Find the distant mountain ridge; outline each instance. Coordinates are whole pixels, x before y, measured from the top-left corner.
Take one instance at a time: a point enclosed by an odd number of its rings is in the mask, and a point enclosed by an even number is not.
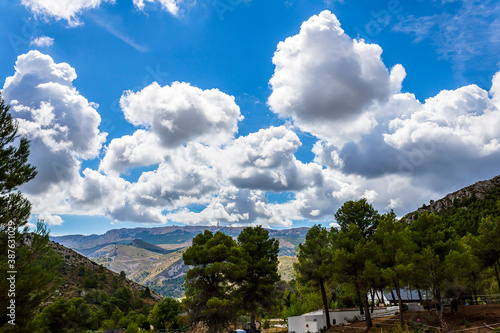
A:
[[[166,244],[178,244],[189,243],[193,237],[207,229],[213,232],[220,231],[228,235],[235,237],[243,230],[243,227],[193,226],[165,226],[167,227],[137,228],[130,229],[126,228],[109,230],[105,234],[99,235],[77,235],[55,236],[50,237],[50,239],[75,250],[87,256],[103,247],[112,244],[120,244],[127,245],[134,240],[138,239],[153,245]],[[304,238],[309,228],[303,227],[302,228],[282,229],[283,230],[268,229],[270,236],[274,238],[284,237],[290,240],[290,242],[296,246],[298,245],[297,240]]]
[[[213,232],[219,231],[236,238],[245,227],[188,226],[168,226],[163,227],[124,229],[117,229],[111,230],[102,235],[74,235],[51,237],[52,241],[57,242],[82,254],[94,261],[115,272],[125,271],[128,277],[137,282],[147,286],[164,296],[180,297],[183,293],[182,286],[184,278],[188,268],[182,261],[182,252],[190,245],[193,238],[207,229]],[[270,237],[277,239],[280,244],[280,267],[283,278],[288,280],[293,278],[292,258],[299,244],[304,242],[309,228],[298,228],[278,230],[268,229]]]
[[[115,272],[124,270],[128,277],[139,283],[147,286],[164,296],[171,296],[178,297],[182,296],[182,284],[188,268],[182,261],[182,253],[191,243],[193,237],[206,230],[214,232],[219,231],[236,238],[244,227],[188,226],[165,226],[151,228],[117,229],[111,230],[101,235],[74,235],[51,237],[53,241],[60,243],[81,253]],[[470,204],[477,199],[487,203],[490,197],[498,198],[500,194],[500,175],[489,180],[481,181],[449,194],[438,200],[431,200],[429,205],[424,205],[404,217],[408,222],[412,222],[418,214],[426,212],[442,214],[448,214],[452,212],[469,212],[468,207],[472,207],[478,203]],[[277,230],[268,229],[270,237],[276,238],[280,244],[280,262],[279,269],[283,279],[289,280],[294,277],[293,264],[296,260],[295,252],[299,244],[304,242],[309,228],[298,228]],[[470,223],[470,219],[466,216],[464,225]]]

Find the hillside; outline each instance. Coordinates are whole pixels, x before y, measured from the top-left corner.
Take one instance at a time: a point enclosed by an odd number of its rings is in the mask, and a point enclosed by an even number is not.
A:
[[[500,176],[497,176],[489,180],[479,181],[474,184],[451,193],[438,200],[431,200],[428,206],[425,204],[413,212],[407,214],[403,217],[409,222],[413,221],[416,217],[418,213],[422,213],[426,212],[431,213],[443,213],[450,212],[453,208],[457,208],[463,206],[467,206],[468,200],[476,198],[482,200],[487,199],[488,193],[500,188]]]
[[[56,237],[51,237],[51,239],[75,250],[107,268],[115,272],[124,271],[130,279],[147,286],[164,296],[181,297],[183,293],[182,288],[183,280],[188,268],[182,261],[182,251],[189,246],[192,239],[198,234],[206,230],[223,232],[236,238],[243,228],[239,227],[187,227],[169,226],[167,227],[124,229],[111,230],[102,235],[75,235]],[[269,230],[270,237],[278,239],[280,246],[280,273],[285,280],[290,280],[293,276],[292,258],[299,243],[304,242],[308,227],[282,230]]]
[[[282,280],[289,282],[293,279],[294,279],[295,275],[293,267],[293,264],[297,262],[298,261],[296,257],[294,256],[280,256],[279,259],[278,270],[280,274]]]
[[[127,245],[136,239],[167,249],[164,245],[178,245],[184,247],[188,246],[191,240],[198,234],[206,230],[214,232],[219,231],[236,238],[244,227],[191,226],[168,226],[166,227],[142,228],[125,229],[127,228],[110,230],[102,235],[72,235],[51,237],[51,239],[85,255],[88,256],[104,247],[108,245],[117,244]],[[270,237],[280,240],[280,251],[282,255],[289,255],[304,238],[309,228],[296,228],[292,229],[275,230],[269,229]]]
[[[129,289],[134,298],[139,299],[146,288],[142,285],[130,279],[120,279],[119,274],[100,265],[80,254],[62,245],[49,240],[49,244],[55,252],[61,255],[63,259],[63,265],[60,270],[61,283],[53,298],[57,298],[62,297],[66,299],[70,299],[74,297],[83,297],[92,292],[104,292],[110,295],[118,288],[124,288]],[[148,305],[153,305],[163,298],[157,293],[152,291],[150,297],[144,300]]]
[[[144,241],[140,239],[136,239],[127,245],[139,248],[140,248],[154,252],[156,252],[162,254],[166,254],[174,251],[166,249],[152,244]]]
[[[182,291],[180,287],[183,281],[179,283],[175,282],[173,287],[171,280],[175,280],[186,273],[188,268],[182,263],[182,251],[171,252],[163,254],[140,248],[135,247],[131,245],[109,245],[94,253],[92,259],[97,263],[115,272],[124,271],[129,278],[143,285],[149,286],[153,290],[163,295],[178,297],[182,296]],[[179,268],[179,262],[182,267]]]
[[[429,205],[425,205],[413,212],[406,215],[404,218],[409,223],[415,220],[419,214],[426,213],[434,213],[444,217],[448,226],[452,226],[459,235],[463,236],[469,233],[475,235],[482,220],[487,217],[496,217],[500,216],[500,175],[492,179],[478,182],[474,184],[449,194],[438,200],[431,200]]]

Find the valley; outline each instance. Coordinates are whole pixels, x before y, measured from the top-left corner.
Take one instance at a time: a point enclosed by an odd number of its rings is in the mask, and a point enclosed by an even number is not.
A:
[[[74,250],[95,262],[117,273],[124,271],[128,278],[138,283],[149,287],[163,296],[182,297],[183,293],[182,287],[184,276],[189,268],[182,260],[182,253],[191,243],[192,238],[204,230],[221,231],[235,238],[243,228],[239,227],[191,227],[166,226],[168,227],[123,229],[111,230],[102,235],[74,235],[55,237],[51,237],[51,240]],[[280,230],[269,230],[270,236],[280,241],[279,272],[283,280],[288,281],[294,278],[293,267],[297,245],[305,241],[305,236],[309,228],[296,228]]]

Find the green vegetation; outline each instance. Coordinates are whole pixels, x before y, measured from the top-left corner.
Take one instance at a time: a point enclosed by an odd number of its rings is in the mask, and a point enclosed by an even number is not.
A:
[[[371,327],[370,314],[376,302],[374,298],[375,291],[394,291],[400,301],[402,288],[420,291],[428,291],[438,310],[441,297],[459,297],[472,294],[472,300],[477,299],[473,295],[498,293],[500,289],[500,250],[497,243],[500,238],[500,191],[496,188],[488,191],[484,201],[473,197],[457,202],[457,206],[439,213],[420,213],[410,225],[404,220],[398,221],[393,211],[381,216],[364,200],[346,202],[335,215],[340,228],[332,228],[328,233],[329,241],[325,242],[326,229],[316,226],[309,231],[304,244],[299,247],[298,262],[295,266],[297,283],[293,280],[284,292],[285,300],[281,308],[282,316],[298,315],[318,308],[320,302],[334,308],[360,306],[360,312],[365,314],[367,327]],[[320,290],[312,293],[310,287],[317,285]],[[321,281],[327,286],[322,291]],[[401,315],[404,309],[399,301]]]
[[[187,299],[186,303],[189,309],[191,323],[202,322],[208,326],[209,333],[220,332],[226,328],[234,317],[238,302],[235,292],[233,282],[239,273],[237,269],[242,269],[236,263],[240,252],[235,242],[231,237],[220,232],[213,233],[207,230],[195,237],[191,246],[184,252],[183,257],[185,264],[194,266],[187,273],[185,279],[185,286]]]
[[[240,305],[239,310],[250,312],[250,328],[256,330],[255,318],[258,309],[268,308],[272,302],[275,285],[280,279],[278,272],[278,264],[279,242],[274,239],[270,239],[268,231],[259,226],[255,227],[248,227],[242,230],[237,239],[238,246],[241,251],[238,264],[242,269],[241,274],[237,277],[235,281],[238,287],[237,292],[239,298],[243,300]]]
[[[180,315],[182,310],[180,302],[173,298],[165,297],[160,303],[156,304],[150,313],[148,319],[153,326],[158,329],[174,329],[174,330],[182,328],[186,323]]]
[[[238,237],[236,243],[231,237],[220,232],[213,233],[207,230],[195,237],[191,246],[183,253],[184,264],[193,266],[187,273],[184,286],[186,291],[186,301],[191,323],[201,322],[207,325],[209,333],[222,332],[240,315],[250,313],[250,328],[255,330],[255,319],[258,311],[264,309],[270,309],[273,303],[275,286],[279,280],[278,269],[278,259],[279,245],[277,240],[270,238],[268,231],[259,226],[245,228]]]
[[[0,331],[25,330],[35,314],[35,309],[50,296],[57,283],[57,269],[61,263],[61,258],[55,254],[47,244],[48,240],[48,232],[43,223],[38,222],[35,233],[28,233],[27,224],[31,209],[31,204],[17,189],[21,185],[34,178],[36,174],[35,168],[27,163],[29,152],[29,141],[25,138],[19,138],[17,131],[17,124],[9,113],[9,106],[5,104],[0,94],[0,269],[1,273],[0,286],[0,306],[5,314],[0,317]]]
[[[85,264],[71,265],[64,264],[59,272],[62,277],[60,289],[67,297],[60,297],[51,304],[47,303],[35,310],[36,315],[28,327],[34,332],[77,332],[89,330],[122,329],[130,329],[136,326],[149,328],[150,324],[147,320],[154,302],[151,298],[151,292],[146,288],[142,293],[130,287],[127,280],[122,279],[111,272],[96,265],[86,266]],[[97,288],[89,288],[85,286],[90,276],[97,281]],[[78,292],[83,297],[72,297],[67,295],[73,295],[72,288],[77,288]],[[78,277],[77,272],[83,274]],[[64,291],[62,288],[69,285]]]
[[[297,252],[298,261],[294,266],[297,273],[297,279],[300,283],[309,284],[316,286],[320,289],[324,308],[326,316],[327,328],[330,328],[331,324],[329,314],[329,306],[326,295],[325,284],[327,280],[331,279],[333,270],[331,266],[333,265],[330,246],[326,229],[316,225],[311,228],[306,236],[306,240],[304,244],[300,244]]]

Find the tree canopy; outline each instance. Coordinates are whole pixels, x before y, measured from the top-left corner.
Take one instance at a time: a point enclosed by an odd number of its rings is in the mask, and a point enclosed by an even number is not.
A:
[[[36,174],[35,167],[28,164],[29,148],[29,143],[27,138],[19,136],[16,122],[9,113],[9,107],[0,96],[0,268],[1,274],[0,289],[5,292],[0,293],[0,307],[5,310],[9,306],[15,308],[10,317],[4,315],[0,319],[0,330],[25,330],[39,305],[49,296],[52,289],[56,284],[57,268],[61,265],[60,257],[55,254],[48,244],[48,231],[43,223],[38,223],[36,231],[29,235],[27,225],[31,210],[31,204],[18,190],[19,186],[34,178]]]
[[[329,328],[331,324],[329,313],[329,305],[326,293],[325,284],[331,279],[333,272],[333,265],[331,248],[328,237],[327,229],[315,224],[308,232],[306,236],[305,243],[299,244],[297,252],[298,261],[294,266],[296,273],[296,278],[299,282],[311,284],[320,289],[323,305],[325,311],[327,327]]]
[[[205,232],[197,235],[193,240],[192,244],[183,254],[184,264],[192,266],[186,274],[184,285],[191,322],[202,322],[206,324],[210,333],[221,332],[226,329],[233,318],[238,301],[235,291],[236,287],[234,283],[237,276],[241,275],[242,267],[236,264],[240,253],[235,241],[229,236],[221,232],[213,233],[205,229]]]
[[[278,264],[279,244],[278,240],[269,237],[269,232],[260,226],[244,228],[237,238],[237,243],[241,251],[240,261],[238,263],[242,268],[241,274],[235,279],[238,286],[237,292],[242,302],[240,308],[250,312],[250,323],[252,329],[256,329],[255,321],[256,313],[259,308],[270,308],[273,302],[275,285],[280,279],[278,272]]]

